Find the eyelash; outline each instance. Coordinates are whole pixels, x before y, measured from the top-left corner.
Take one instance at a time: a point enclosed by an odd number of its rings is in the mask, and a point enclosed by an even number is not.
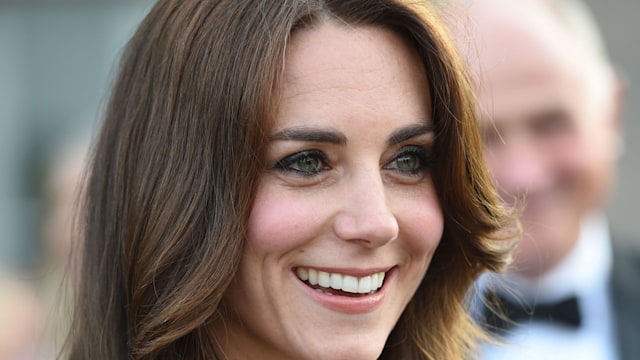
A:
[[[402,148],[395,154],[391,162],[383,167],[404,174],[416,175],[427,172],[433,165],[433,157],[430,149],[426,147],[410,145]],[[402,170],[395,166],[389,166],[402,158],[409,155],[416,157],[417,161],[416,167],[411,170]]]
[[[326,155],[321,150],[305,150],[288,156],[278,161],[273,168],[282,172],[290,172],[302,176],[308,176],[308,177],[316,175],[322,171],[330,169]],[[317,159],[319,168],[310,171],[300,169],[300,161],[305,161]]]
[[[292,173],[299,176],[310,177],[317,175],[320,173],[331,169],[326,156],[322,151],[313,149],[311,150],[305,150],[285,157],[277,162],[272,168],[284,173]],[[430,149],[426,147],[410,145],[402,148],[396,153],[390,162],[383,167],[383,169],[391,170],[403,174],[415,175],[427,172],[433,165],[433,159]],[[417,162],[415,168],[410,170],[403,170],[398,168],[397,161],[406,156],[415,156]],[[311,170],[303,170],[300,165],[305,165],[300,161],[317,161],[315,168]]]

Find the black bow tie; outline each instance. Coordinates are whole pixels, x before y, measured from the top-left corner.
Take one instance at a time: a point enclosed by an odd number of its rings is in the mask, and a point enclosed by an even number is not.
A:
[[[533,320],[544,321],[574,329],[580,327],[582,321],[579,309],[577,297],[573,296],[554,303],[537,303],[532,305],[528,305],[523,303],[516,303],[495,293],[487,295],[489,303],[501,310],[501,314],[497,314],[490,310],[485,308],[484,313],[485,327],[494,332],[501,333],[507,330],[514,324],[524,324]]]

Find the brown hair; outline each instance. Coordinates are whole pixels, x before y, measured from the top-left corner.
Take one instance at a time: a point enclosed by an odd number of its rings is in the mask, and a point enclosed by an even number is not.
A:
[[[505,242],[491,237],[512,220],[501,207],[484,169],[469,83],[448,37],[433,10],[390,0],[160,0],[151,11],[126,48],[99,138],[95,146],[84,208],[81,273],[74,327],[69,349],[71,359],[215,359],[217,345],[209,325],[224,315],[220,302],[238,267],[257,180],[262,172],[267,136],[277,102],[287,42],[297,28],[311,27],[324,19],[337,19],[346,26],[372,25],[388,28],[411,41],[423,61],[429,80],[436,133],[434,148],[436,163],[432,174],[445,218],[445,232],[422,284],[393,331],[382,354],[381,359],[463,358],[471,348],[476,331],[464,308],[466,291],[481,272],[503,268],[508,252]]]

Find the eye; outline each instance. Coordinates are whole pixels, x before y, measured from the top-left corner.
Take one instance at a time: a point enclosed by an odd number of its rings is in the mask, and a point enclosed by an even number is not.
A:
[[[312,176],[330,168],[328,167],[326,157],[320,150],[306,150],[288,156],[278,161],[273,168],[283,172],[293,172],[299,175],[308,176]]]
[[[397,171],[403,173],[412,174],[416,174],[427,171],[432,165],[432,157],[429,149],[418,146],[408,146],[401,149],[395,156],[390,163],[389,163],[383,168]]]
[[[572,128],[572,123],[570,115],[565,112],[566,111],[557,110],[539,115],[532,123],[532,128],[538,136],[554,136],[566,133]]]

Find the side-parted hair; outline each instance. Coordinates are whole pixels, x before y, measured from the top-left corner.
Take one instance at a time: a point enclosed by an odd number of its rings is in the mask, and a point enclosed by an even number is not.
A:
[[[266,147],[282,83],[286,45],[298,29],[312,28],[323,21],[333,21],[346,27],[375,26],[389,29],[410,41],[421,58],[428,77],[436,133],[434,151],[436,159],[432,174],[445,220],[443,236],[424,279],[387,341],[380,359],[461,359],[468,355],[480,333],[468,316],[466,306],[468,289],[483,271],[502,271],[509,259],[512,238],[499,233],[512,225],[512,217],[501,206],[485,170],[470,88],[466,73],[435,10],[420,1],[361,0],[160,0],[152,9],[126,47],[99,137],[94,146],[82,211],[82,236],[74,327],[67,346],[69,359],[217,359],[217,343],[210,326],[225,316],[221,302],[236,273],[243,252],[247,226],[257,184],[265,167]]]

